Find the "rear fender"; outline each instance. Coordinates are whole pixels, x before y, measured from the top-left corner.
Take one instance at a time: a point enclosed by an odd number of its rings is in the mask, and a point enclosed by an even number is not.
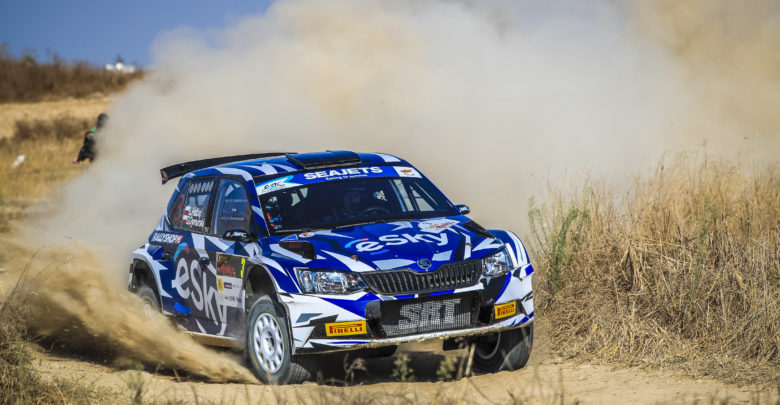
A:
[[[128,290],[134,292],[138,285],[139,277],[143,274],[149,274],[146,276],[146,282],[155,292],[159,301],[159,304],[164,313],[169,314],[164,309],[162,297],[171,298],[169,294],[163,289],[160,283],[160,272],[167,268],[153,259],[147,250],[149,244],[147,244],[137,249],[131,254],[128,284]]]

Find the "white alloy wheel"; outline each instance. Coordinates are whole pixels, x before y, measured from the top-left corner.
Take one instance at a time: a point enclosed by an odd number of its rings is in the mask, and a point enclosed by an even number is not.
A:
[[[267,313],[263,313],[256,319],[255,326],[254,340],[253,344],[256,357],[261,360],[262,366],[270,373],[276,373],[281,368],[284,357],[284,340],[282,334],[280,325],[272,315]]]

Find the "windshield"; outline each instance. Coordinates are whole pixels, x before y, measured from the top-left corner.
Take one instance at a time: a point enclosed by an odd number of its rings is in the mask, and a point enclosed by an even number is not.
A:
[[[375,177],[330,181],[302,185],[264,193],[259,196],[269,228],[273,234],[300,232],[321,229],[329,229],[362,224],[450,216],[459,214],[443,195],[426,179],[418,177],[379,178]]]

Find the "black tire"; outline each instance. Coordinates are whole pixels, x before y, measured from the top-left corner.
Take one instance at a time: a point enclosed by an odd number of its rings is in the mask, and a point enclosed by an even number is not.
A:
[[[291,354],[292,340],[289,335],[288,323],[283,309],[267,296],[256,301],[249,313],[247,326],[246,349],[249,364],[256,376],[262,381],[268,384],[296,384],[312,379],[316,366],[316,358],[309,356],[295,356]]]
[[[160,312],[159,302],[155,293],[153,289],[145,284],[141,284],[136,288],[135,294],[139,296],[143,302],[143,306],[144,312],[147,316],[151,316],[151,312]]]
[[[504,370],[516,370],[525,366],[530,356],[533,344],[533,324],[526,327],[508,330],[484,336],[474,340],[476,346],[474,352],[474,366],[478,369],[485,372],[496,372]]]

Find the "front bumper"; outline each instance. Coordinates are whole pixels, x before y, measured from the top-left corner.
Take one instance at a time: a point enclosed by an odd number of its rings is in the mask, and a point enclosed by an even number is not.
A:
[[[285,306],[290,322],[294,353],[320,353],[385,346],[418,341],[484,334],[525,326],[533,322],[534,315],[531,282],[532,267],[490,280],[484,280],[472,287],[455,290],[399,296],[384,296],[363,292],[346,296],[299,294],[279,294],[279,301]]]

